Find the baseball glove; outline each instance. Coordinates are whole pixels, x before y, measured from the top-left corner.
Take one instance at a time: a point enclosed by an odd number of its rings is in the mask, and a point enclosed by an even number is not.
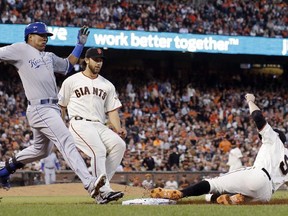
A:
[[[153,198],[160,198],[174,200],[178,200],[182,198],[183,196],[181,191],[177,190],[168,189],[160,188],[155,188],[150,191],[150,197]]]
[[[245,196],[244,196],[241,194],[230,195],[228,194],[222,194],[222,195],[218,197],[216,201],[218,204],[231,205],[236,205],[243,204],[245,201]]]

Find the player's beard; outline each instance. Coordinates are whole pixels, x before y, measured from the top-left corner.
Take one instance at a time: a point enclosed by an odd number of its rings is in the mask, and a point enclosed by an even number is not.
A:
[[[98,75],[101,69],[101,65],[100,67],[92,66],[89,64],[88,67],[90,71],[91,71],[93,75]]]

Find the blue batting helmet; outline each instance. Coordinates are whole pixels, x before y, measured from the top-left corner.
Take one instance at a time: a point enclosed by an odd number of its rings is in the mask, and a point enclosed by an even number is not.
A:
[[[36,23],[32,23],[26,26],[25,30],[24,35],[25,40],[27,40],[27,36],[30,34],[46,34],[48,36],[53,36],[53,34],[49,32],[48,31],[46,24],[42,22],[34,22]]]

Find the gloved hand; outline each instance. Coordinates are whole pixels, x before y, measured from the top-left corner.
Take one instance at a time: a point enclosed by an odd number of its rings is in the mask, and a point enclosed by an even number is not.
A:
[[[88,27],[84,26],[78,31],[77,42],[77,44],[83,45],[84,46],[87,41],[88,36],[90,32],[89,30],[88,32]]]
[[[178,200],[182,198],[183,196],[182,192],[178,190],[168,189],[161,188],[157,187],[159,188],[155,188],[150,191],[150,197],[153,198],[158,198],[174,200]]]
[[[253,94],[249,94],[249,93],[245,95],[245,98],[248,104],[249,101],[252,101],[254,103],[255,100],[255,96]]]

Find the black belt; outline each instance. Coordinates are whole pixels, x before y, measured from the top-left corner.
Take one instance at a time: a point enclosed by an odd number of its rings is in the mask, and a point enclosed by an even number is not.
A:
[[[271,178],[268,172],[265,168],[262,168],[262,172],[263,170],[264,172],[267,176],[270,181],[271,181]]]
[[[58,103],[58,99],[42,99],[38,100],[28,101],[28,104],[31,105],[36,105],[51,104],[56,104]]]
[[[101,121],[97,120],[86,119],[82,117],[78,116],[74,117],[75,119],[76,120],[81,120],[95,122],[99,122]]]
[[[49,168],[51,167],[44,167],[47,169],[56,169],[53,167]]]

